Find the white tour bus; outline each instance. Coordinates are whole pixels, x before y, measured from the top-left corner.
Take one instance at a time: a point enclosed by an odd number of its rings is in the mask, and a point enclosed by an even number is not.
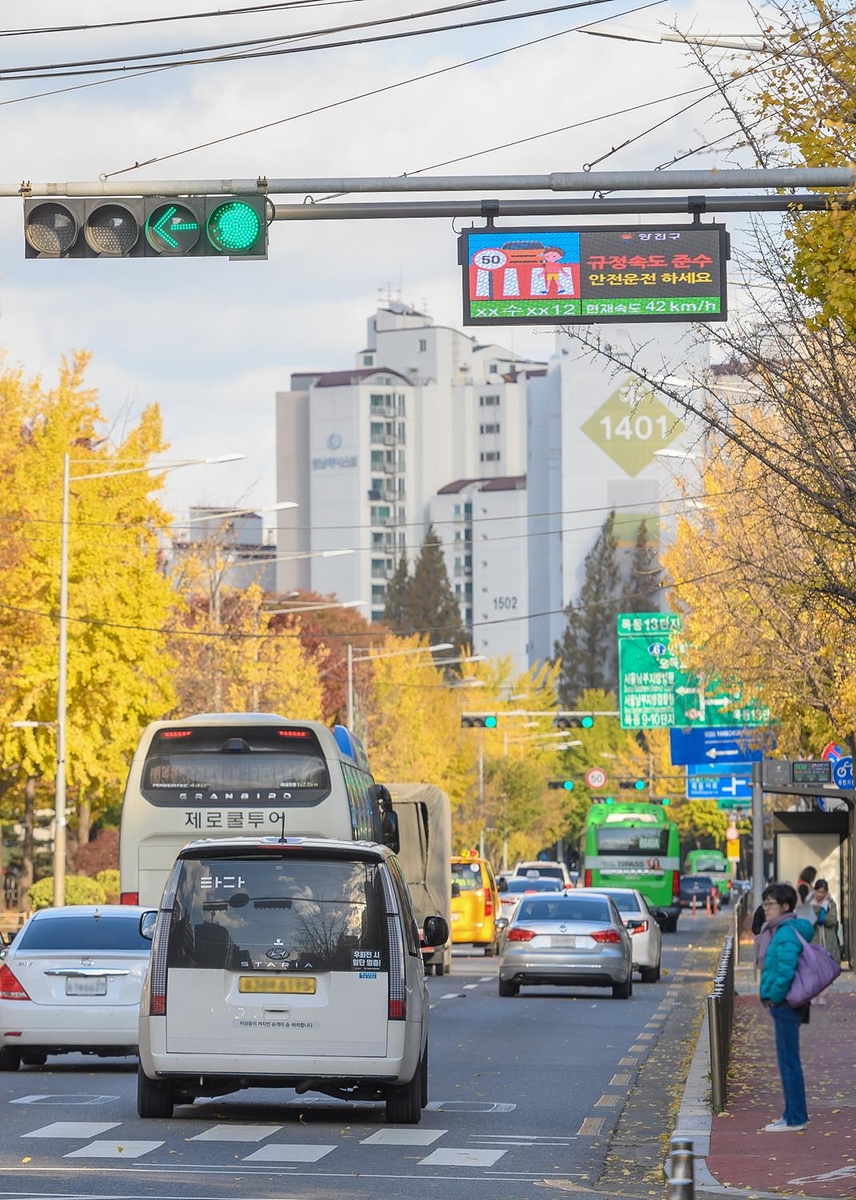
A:
[[[342,725],[331,729],[319,722],[292,720],[273,713],[217,713],[152,723],[145,729],[131,765],[123,803],[120,842],[120,902],[156,906],[180,848],[198,837],[225,838],[279,834],[378,842],[398,850],[397,823],[386,788],[374,782],[362,743]]]

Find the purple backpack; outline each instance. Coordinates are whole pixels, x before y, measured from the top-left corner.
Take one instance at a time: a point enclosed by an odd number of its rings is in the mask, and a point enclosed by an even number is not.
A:
[[[827,988],[841,973],[841,968],[828,951],[818,944],[806,942],[798,931],[794,930],[802,945],[793,982],[785,998],[788,1005],[795,1008],[803,1006]]]

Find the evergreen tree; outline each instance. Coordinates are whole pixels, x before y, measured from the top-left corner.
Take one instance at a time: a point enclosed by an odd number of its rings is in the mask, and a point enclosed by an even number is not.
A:
[[[405,602],[402,608],[402,632],[417,632],[427,637],[430,642],[451,642],[458,651],[468,643],[468,636],[462,625],[460,610],[451,586],[445,564],[441,540],[430,525],[415,563],[413,574],[407,585]]]
[[[394,631],[399,632],[403,631],[408,623],[407,616],[407,607],[411,581],[409,575],[406,555],[402,554],[387,590],[386,602],[383,619]]]
[[[643,519],[638,528],[627,581],[622,601],[622,612],[655,612],[661,610],[661,569],[659,563],[656,544],[649,538],[647,522]]]
[[[611,511],[584,563],[584,579],[578,599],[569,603],[566,609],[567,625],[562,640],[555,643],[554,654],[562,663],[559,685],[559,699],[564,708],[574,708],[581,693],[588,689],[617,692],[616,616],[620,610],[621,578],[615,533],[615,512]]]

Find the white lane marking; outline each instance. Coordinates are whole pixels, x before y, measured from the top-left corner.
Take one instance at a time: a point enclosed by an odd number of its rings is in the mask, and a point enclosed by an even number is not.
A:
[[[634,1066],[638,1064],[638,1058],[634,1056],[624,1057],[619,1059],[618,1064],[620,1066]]]
[[[454,993],[448,993],[444,994],[439,998],[442,1000],[451,999],[461,997],[459,992]]]
[[[429,1145],[447,1133],[449,1130],[415,1129],[397,1129],[391,1128],[380,1130],[366,1138],[361,1140],[360,1144],[379,1144],[405,1146]]]
[[[621,1101],[622,1097],[616,1094],[602,1094],[594,1104],[595,1107],[611,1107],[615,1106]]]
[[[57,1122],[20,1136],[27,1138],[68,1138],[84,1140],[95,1137],[117,1127],[122,1122]]]
[[[623,1073],[615,1073],[610,1081],[610,1086],[627,1086],[630,1081],[630,1075]]]
[[[151,1152],[164,1145],[165,1141],[125,1141],[121,1142],[101,1140],[95,1140],[88,1145],[63,1156],[69,1158],[105,1158],[132,1159]]]
[[[640,1041],[652,1040],[655,1036],[651,1033],[644,1033],[644,1032],[637,1035],[637,1040]]]
[[[101,1095],[77,1093],[68,1093],[66,1094],[34,1094],[16,1098],[7,1102],[11,1104],[32,1105],[44,1104],[48,1105],[77,1106],[101,1104],[116,1101],[121,1098],[117,1095]]]
[[[491,1113],[508,1113],[514,1111],[517,1106],[513,1103],[477,1101],[446,1100],[429,1102],[425,1111],[444,1112]]]
[[[336,1149],[335,1145],[287,1144],[270,1143],[242,1159],[243,1162],[290,1162],[315,1163]]]
[[[605,1118],[591,1118],[589,1117],[584,1119],[577,1133],[577,1136],[598,1136],[602,1133],[602,1128],[605,1122]]]
[[[507,1152],[502,1149],[496,1150],[450,1149],[439,1149],[420,1161],[419,1165],[472,1167],[476,1166],[491,1167]]]
[[[478,985],[479,984],[476,983],[472,984],[468,984],[464,985],[464,989],[467,990],[475,989]]]
[[[495,976],[483,976],[479,978],[479,982],[491,982],[495,980]]]
[[[250,1142],[258,1142],[282,1129],[282,1125],[226,1124],[213,1126],[192,1137],[187,1141]]]

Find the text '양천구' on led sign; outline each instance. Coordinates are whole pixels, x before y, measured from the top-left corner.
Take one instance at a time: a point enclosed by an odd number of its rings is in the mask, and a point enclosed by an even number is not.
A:
[[[726,320],[726,263],[730,252],[726,227],[714,223],[659,226],[503,229],[494,228],[463,231],[459,240],[459,261],[463,269],[464,324],[533,324]]]

